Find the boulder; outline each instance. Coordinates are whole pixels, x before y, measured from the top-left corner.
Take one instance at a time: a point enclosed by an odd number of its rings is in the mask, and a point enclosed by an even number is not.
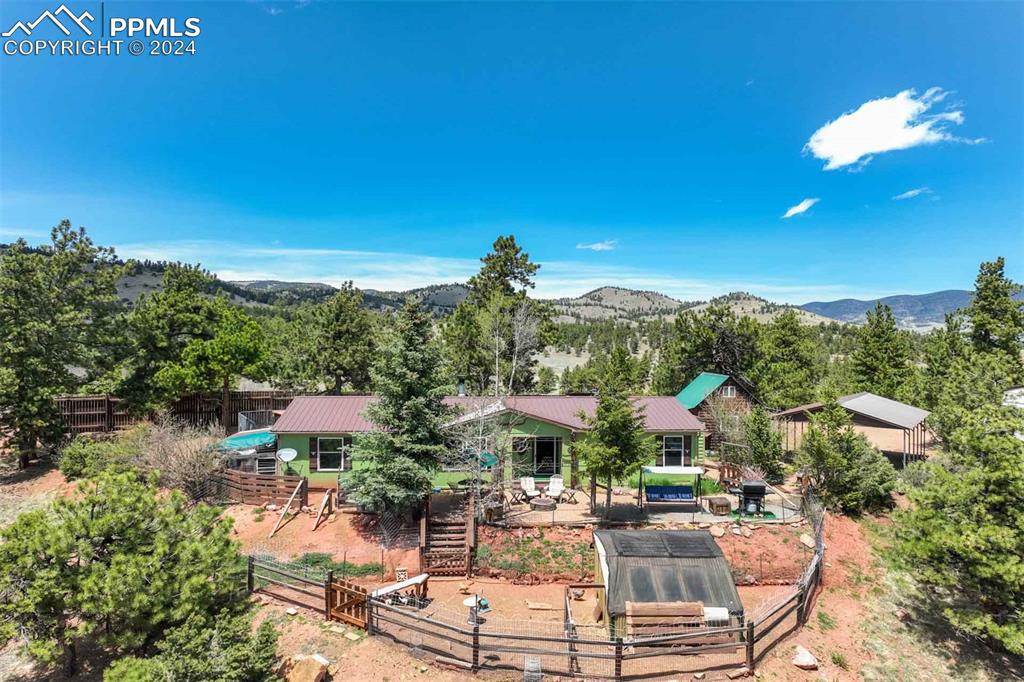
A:
[[[712,536],[720,538],[725,535],[725,529],[721,526],[713,526],[709,531]]]
[[[750,528],[745,526],[741,529],[741,533],[743,537],[748,538],[752,537],[753,533],[751,529]]]
[[[809,534],[805,533],[800,535],[799,540],[802,544],[811,549],[815,549],[815,542],[813,538]]]
[[[317,656],[311,656],[309,657],[296,657],[292,659],[292,663],[287,672],[285,678],[286,682],[323,682],[327,679],[328,671],[328,667],[324,658]]]
[[[802,646],[798,645],[796,647],[796,653],[792,661],[793,665],[803,670],[818,670],[818,662],[811,652]]]

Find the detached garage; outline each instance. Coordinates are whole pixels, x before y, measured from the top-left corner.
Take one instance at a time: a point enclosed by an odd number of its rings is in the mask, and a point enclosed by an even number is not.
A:
[[[598,596],[603,616],[613,636],[628,638],[656,634],[674,629],[737,625],[743,621],[743,606],[735,586],[731,569],[711,534],[702,530],[649,531],[645,530],[598,530],[593,533],[597,565],[594,571],[605,587]]]

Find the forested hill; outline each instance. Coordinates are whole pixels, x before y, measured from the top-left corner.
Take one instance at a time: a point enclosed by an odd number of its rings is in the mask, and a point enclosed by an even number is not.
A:
[[[972,292],[964,290],[945,290],[921,295],[897,295],[871,300],[844,299],[828,302],[812,302],[799,306],[804,310],[836,320],[858,324],[864,323],[868,310],[873,310],[878,302],[890,307],[900,326],[904,328],[924,330],[943,325],[947,314],[970,304]]]
[[[889,305],[900,328],[923,331],[942,325],[946,315],[970,304],[971,292],[964,290],[948,290],[916,295],[897,295],[871,300],[846,299],[812,302],[797,306],[776,303],[744,292],[735,292],[706,301],[682,301],[658,292],[605,285],[580,296],[548,300],[560,322],[588,321],[640,322],[659,319],[670,321],[683,310],[699,311],[713,304],[728,307],[736,314],[767,322],[788,309],[796,309],[803,323],[812,324],[837,321],[861,325],[877,302]],[[234,303],[248,307],[323,301],[338,291],[333,285],[319,282],[296,282],[273,280],[230,281],[216,279],[213,288],[227,292]],[[468,287],[460,282],[427,286],[406,291],[363,290],[365,307],[383,312],[396,309],[409,297],[420,300],[437,316],[447,315],[468,295]],[[131,304],[142,294],[159,290],[166,261],[137,263],[133,273],[119,281],[118,290],[122,300]],[[0,254],[9,245],[0,244]]]

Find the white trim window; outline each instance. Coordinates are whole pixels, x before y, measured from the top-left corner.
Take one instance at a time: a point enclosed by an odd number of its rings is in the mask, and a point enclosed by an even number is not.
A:
[[[259,474],[276,475],[277,471],[277,462],[276,457],[271,456],[269,457],[261,457],[256,459],[256,472]]]
[[[687,465],[685,454],[684,436],[661,436],[656,466],[683,466]]]
[[[317,441],[318,463],[317,471],[325,472],[342,471],[346,469],[345,465],[349,450],[352,444],[352,437],[319,437]]]
[[[722,385],[719,390],[719,394],[724,398],[736,398],[736,387],[731,385]]]

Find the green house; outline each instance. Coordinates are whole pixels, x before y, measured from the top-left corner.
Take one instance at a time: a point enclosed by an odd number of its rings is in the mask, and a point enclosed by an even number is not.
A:
[[[597,402],[594,396],[562,396],[545,395],[496,398],[457,396],[445,400],[458,409],[453,423],[465,424],[483,420],[500,425],[501,441],[490,446],[504,449],[507,477],[530,476],[543,480],[560,473],[568,483],[579,484],[580,476],[574,443],[586,433],[586,425],[579,413],[594,414]],[[307,476],[312,489],[335,488],[348,471],[361,466],[351,451],[354,438],[375,428],[364,416],[365,408],[375,397],[364,395],[304,396],[295,398],[271,428],[278,438],[278,448],[293,448],[299,455],[287,465],[278,464],[279,470],[287,466],[291,473]],[[650,464],[661,466],[688,466],[702,463],[704,456],[704,425],[672,396],[645,396],[636,399],[638,406],[643,406],[648,433],[659,442],[658,455]],[[467,471],[438,471],[433,484],[439,486],[467,477]]]

